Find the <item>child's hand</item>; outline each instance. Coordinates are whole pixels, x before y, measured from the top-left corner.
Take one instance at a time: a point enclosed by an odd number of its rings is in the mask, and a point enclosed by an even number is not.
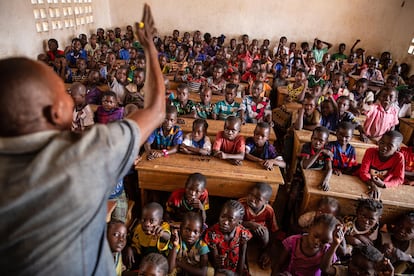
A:
[[[329,184],[329,180],[328,179],[324,179],[324,180],[321,185],[320,188],[324,191],[328,191],[330,186]]]
[[[127,265],[130,269],[135,262],[134,253],[134,252],[131,246],[128,246],[127,249]]]
[[[382,261],[377,264],[377,266],[376,270],[378,275],[381,276],[389,276],[394,275],[394,268],[391,263],[389,259],[388,258],[384,258]]]
[[[395,250],[394,246],[390,243],[387,243],[383,245],[384,256],[390,259],[394,259],[393,258],[395,254]]]
[[[216,157],[220,159],[225,159],[225,153],[221,151],[216,151],[218,152],[214,153],[214,157]]]
[[[333,158],[333,152],[328,149],[321,149],[320,152],[321,153],[326,155],[331,158]]]
[[[248,234],[244,233],[242,233],[240,239],[240,245],[245,245],[249,239],[248,236]]]
[[[230,163],[237,166],[241,166],[242,165],[242,161],[240,160],[234,159],[230,159]]]
[[[152,235],[159,237],[160,237],[162,233],[164,230],[161,226],[162,225],[158,225],[154,227]]]
[[[385,184],[379,177],[375,175],[376,176],[373,176],[371,180],[372,180],[372,181],[376,186],[381,188],[385,188]]]
[[[376,199],[378,200],[380,197],[380,192],[378,188],[371,180],[368,186],[368,190],[369,188],[368,194],[371,198]]]
[[[367,136],[365,134],[361,133],[360,136],[360,140],[365,143],[367,143],[369,140]]]
[[[333,168],[333,174],[337,175],[338,176],[342,175],[342,174],[341,170],[335,168],[334,170]]]
[[[262,240],[264,239],[265,235],[268,235],[269,233],[266,228],[265,226],[261,225],[260,225],[255,229],[254,233],[259,236]],[[267,239],[268,241],[268,236]]]
[[[180,244],[180,240],[179,236],[178,229],[174,229],[171,234],[172,234],[171,239],[171,241],[175,248],[178,248]]]
[[[163,155],[164,154],[160,151],[152,150],[148,156],[147,157],[148,160],[151,160],[162,157]]]
[[[268,170],[273,170],[274,166],[273,161],[271,160],[265,160],[263,163],[264,168]]]
[[[344,238],[344,234],[343,227],[341,224],[338,224],[336,227],[336,228],[333,233],[333,241],[332,245],[335,246],[336,246],[340,245]]]

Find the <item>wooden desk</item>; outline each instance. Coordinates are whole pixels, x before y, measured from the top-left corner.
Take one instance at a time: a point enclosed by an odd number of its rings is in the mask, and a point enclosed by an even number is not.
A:
[[[287,86],[279,86],[277,89],[277,106],[280,106],[284,104],[285,99],[288,95],[288,93]]]
[[[289,176],[291,177],[296,169],[297,163],[297,159],[300,153],[303,144],[311,141],[312,131],[306,130],[294,130],[294,139],[292,155],[292,159],[289,171]],[[374,143],[370,139],[368,143],[365,143],[359,140],[359,137],[354,135],[349,143],[354,146],[356,153],[356,159],[358,163],[361,163],[366,150],[366,149],[378,146]],[[329,137],[329,141],[336,141],[336,135],[330,133]]]
[[[209,127],[208,125],[207,136],[214,137],[215,137],[218,132],[224,130],[224,121],[222,120],[215,120],[209,119],[207,120]],[[241,129],[240,134],[246,138],[248,137],[253,136],[254,130],[256,126],[256,124],[250,123],[245,123],[247,124],[241,126]],[[184,124],[178,124],[182,129],[184,133],[187,133],[192,132],[192,126],[194,119],[190,118],[179,118],[184,120]],[[276,140],[276,136],[273,130],[273,128],[271,128],[271,132],[269,137],[269,141],[273,142]]]
[[[228,161],[209,156],[198,156],[178,153],[165,158],[163,157],[150,161],[146,160],[146,155],[143,156],[142,161],[137,164],[136,169],[138,172],[138,185],[141,190],[142,205],[146,203],[145,190],[152,190],[172,192],[177,189],[184,187],[186,180],[191,173],[199,172],[206,176],[207,180],[207,188],[210,195],[234,198],[239,198],[247,195],[251,187],[257,182],[267,182],[272,188],[272,195],[269,201],[273,202],[276,198],[279,185],[285,184],[279,168],[275,167],[273,171],[266,171],[259,163],[246,160],[243,161],[243,165],[239,166],[232,165]]]
[[[329,196],[337,199],[340,205],[341,215],[350,215],[355,214],[358,199],[362,197],[366,198],[368,189],[366,185],[356,176],[343,175],[339,176],[333,175],[330,181],[330,190],[325,192],[319,189],[319,186],[322,180],[323,172],[314,170],[304,170],[303,174],[305,179],[304,196],[302,203],[302,212],[313,210],[316,210],[317,204],[322,197]],[[380,189],[381,193],[380,199],[381,199],[384,206],[381,221],[382,222],[386,223],[407,212],[414,210],[414,187],[405,185],[400,185],[400,186],[393,188]]]
[[[413,132],[414,128],[414,119],[408,118],[399,118],[400,126],[400,131],[403,136],[403,143],[410,146],[410,142],[412,141]]]

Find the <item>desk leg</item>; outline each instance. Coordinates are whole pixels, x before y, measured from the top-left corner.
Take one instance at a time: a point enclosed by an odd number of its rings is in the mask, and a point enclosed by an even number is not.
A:
[[[306,179],[305,181],[304,190],[302,203],[301,206],[300,214],[303,214],[307,208],[308,208],[310,199],[310,195],[306,186]]]
[[[143,209],[146,203],[145,198],[146,200],[146,193],[145,189],[141,188],[140,191],[141,189],[141,205],[142,209]]]

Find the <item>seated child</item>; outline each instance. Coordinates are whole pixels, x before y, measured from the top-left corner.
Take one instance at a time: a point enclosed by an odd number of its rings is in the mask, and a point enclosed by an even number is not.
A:
[[[326,95],[332,96],[331,97],[335,100],[333,101],[337,101],[340,96],[346,96],[351,98],[352,99],[353,94],[351,94],[347,88],[345,86],[345,76],[344,74],[340,72],[336,72],[333,77],[332,83],[330,86],[326,86],[324,93]]]
[[[263,88],[263,82],[258,80],[253,83],[251,91],[251,95],[246,95],[243,100],[240,106],[242,124],[248,123],[252,123],[265,122],[272,123],[272,113],[269,99],[266,97],[262,97],[261,95]]]
[[[316,67],[315,74],[308,77],[308,84],[309,88],[314,88],[312,87],[318,86],[322,88],[325,86],[325,80],[321,77],[323,76],[325,72],[325,68],[323,65],[319,64],[317,64]]]
[[[187,82],[190,91],[193,92],[199,92],[200,90],[201,85],[206,81],[206,78],[202,76],[203,72],[203,67],[202,63],[198,62],[196,63],[195,63],[193,67],[192,74],[188,74],[182,75],[176,74],[173,80],[178,81]]]
[[[95,122],[98,123],[106,124],[114,121],[121,120],[123,119],[124,113],[124,108],[122,107],[118,107],[118,100],[116,95],[115,92],[111,91],[107,91],[107,92],[102,93],[102,105],[98,107],[96,112],[95,113]]]
[[[210,263],[213,265],[215,272],[219,272],[222,270],[228,270],[237,273],[237,275],[246,275],[247,271],[245,266],[246,262],[246,255],[247,243],[252,237],[251,233],[241,225],[244,215],[244,208],[242,204],[235,200],[229,200],[223,205],[219,218],[219,222],[206,230],[205,238],[204,239],[210,249],[209,256]]]
[[[302,229],[307,230],[313,223],[316,217],[317,217],[323,214],[328,214],[332,215],[336,217],[338,215],[339,211],[339,205],[338,201],[334,198],[330,197],[323,197],[319,200],[318,204],[317,209],[316,211],[309,211],[301,215],[298,220],[298,224]]]
[[[79,83],[74,83],[71,87],[71,96],[74,101],[75,105],[72,118],[72,131],[77,132],[81,132],[91,127],[94,123],[94,115],[89,104],[88,105],[85,98],[86,96],[86,88],[83,84]]]
[[[353,109],[359,112],[363,107],[365,105],[371,105],[374,101],[374,93],[370,90],[368,90],[368,86],[369,82],[366,78],[362,78],[358,80],[357,81],[355,85],[355,89],[350,92],[353,94],[353,98],[352,105]]]
[[[171,105],[171,101],[176,98],[173,90],[170,90],[170,82],[167,76],[164,75],[163,77],[164,79],[165,90],[166,106]]]
[[[206,86],[201,86],[200,97],[200,102],[195,104],[194,108],[195,110],[195,117],[205,119],[212,119],[212,113],[214,109],[215,105],[215,104],[211,103],[212,92],[210,87]]]
[[[215,104],[212,115],[213,119],[217,120],[218,119],[222,120],[226,120],[227,117],[232,116],[237,116],[240,106],[240,104],[233,100],[235,99],[237,86],[233,84],[228,84],[226,85],[225,94],[225,100],[220,101]]]
[[[413,94],[410,90],[406,89],[403,89],[398,92],[398,99],[399,115],[398,113],[399,118],[410,118],[412,113],[411,103],[412,97],[413,99]]]
[[[114,91],[117,97],[118,101],[119,104],[123,106],[126,92],[125,86],[128,84],[127,76],[128,68],[127,66],[122,66],[122,67],[116,70],[116,73],[114,78],[111,74],[110,81],[110,87],[112,91]]]
[[[404,156],[405,165],[404,168],[405,168],[404,173],[404,184],[414,186],[414,151],[413,147],[409,146],[411,147],[401,147],[400,151]]]
[[[202,119],[196,119],[193,121],[192,132],[187,134],[186,134],[182,143],[180,146],[180,151],[189,154],[210,155],[211,151],[211,147],[212,145],[210,139],[207,135],[208,124],[206,120]]]
[[[256,80],[262,82],[262,92],[261,90],[260,96],[264,96],[267,98],[269,98],[270,94],[270,92],[272,88],[268,83],[267,73],[266,70],[262,69],[257,73],[256,78]],[[251,87],[253,88],[252,85]]]
[[[168,274],[169,266],[168,261],[165,256],[162,255],[158,253],[151,253],[147,255],[146,255],[142,260],[138,270],[138,275],[150,275],[163,276],[167,276]]]
[[[241,85],[240,84],[240,73],[236,71],[234,72],[232,72],[229,79],[229,83],[235,84],[237,87],[236,97],[239,98],[243,98],[245,94],[245,88]]]
[[[122,253],[121,253],[124,248],[126,244],[127,236],[127,229],[125,224],[121,221],[111,220],[107,226],[107,237],[108,243],[114,258],[115,264],[116,276],[122,276],[122,272],[126,269],[122,261]]]
[[[265,122],[259,122],[254,131],[254,136],[247,138],[246,142],[245,151],[245,159],[253,161],[258,162],[263,165],[264,168],[268,170],[273,170],[274,165],[283,168],[287,167],[284,161],[282,156],[278,155],[273,145],[268,141],[271,128],[269,124]]]
[[[87,83],[86,84],[87,92],[86,97],[86,101],[88,104],[101,105],[102,92],[98,87],[100,80],[99,72],[96,70],[90,70]]]
[[[356,155],[355,148],[349,143],[352,138],[354,129],[354,125],[349,122],[341,122],[338,127],[336,132],[337,140],[333,142],[330,142],[328,147],[332,150],[333,154],[332,160],[333,166],[333,172],[335,175],[348,174],[352,174],[357,168]]]
[[[179,233],[177,229],[173,230],[170,245],[170,251],[168,256],[169,266],[169,271],[170,275],[207,275],[209,249],[207,245],[201,237],[203,230],[203,219],[199,213],[191,212],[186,212],[181,223]]]
[[[382,87],[379,93],[378,99],[379,103],[375,103],[371,105],[365,107],[365,111],[366,119],[363,126],[364,132],[367,136],[367,137],[375,140],[379,140],[384,133],[390,130],[393,130],[395,126],[399,124],[398,115],[398,108],[394,105],[397,98],[396,90],[392,88],[386,87]]]
[[[75,82],[79,82],[83,84],[85,84],[88,78],[87,66],[86,61],[85,59],[80,58],[76,60],[76,66],[78,70],[74,73],[72,75],[72,81]]]
[[[214,156],[223,159],[228,159],[232,164],[237,165],[241,165],[244,158],[245,152],[245,140],[243,136],[239,135],[241,124],[241,122],[239,118],[233,116],[229,116],[226,120],[224,124],[224,130],[217,133],[213,146],[212,150]]]
[[[166,204],[166,215],[165,217],[169,220],[177,222],[181,222],[183,218],[186,213],[192,211],[200,213],[202,217],[204,224],[206,220],[206,212],[209,208],[209,203],[208,192],[206,188],[206,177],[199,173],[194,173],[189,175],[185,184],[185,188],[181,188],[172,192]]]
[[[337,227],[338,221],[334,216],[327,214],[323,214],[317,217],[316,217],[309,229],[309,233],[294,235],[287,238],[282,242],[283,246],[282,252],[278,256],[275,264],[272,270],[272,275],[277,275],[282,272],[291,273],[287,275],[321,275],[321,271],[320,267],[324,257],[330,249],[333,238],[339,230]],[[331,263],[336,262],[336,256],[333,251]]]
[[[142,109],[144,106],[144,94],[142,89],[144,85],[145,79],[145,73],[144,69],[140,68],[136,68],[136,69],[133,74],[133,82],[128,84],[125,88],[126,88],[124,104],[126,105],[129,104],[133,104],[137,106],[138,108]]]
[[[347,252],[349,255],[352,251],[352,247],[357,246],[364,244],[366,245],[371,244],[376,240],[378,236],[379,224],[379,219],[381,215],[383,210],[383,206],[381,202],[370,198],[362,198],[358,200],[358,204],[356,210],[356,215],[344,217],[345,237],[347,245]]]
[[[271,263],[270,254],[270,250],[275,233],[279,230],[273,208],[268,202],[272,194],[272,187],[266,183],[258,182],[252,188],[246,197],[239,199],[239,202],[244,206],[244,216],[242,225],[252,233],[254,237],[260,241],[259,249],[260,247],[261,252],[259,256],[259,264],[263,269]]]
[[[178,116],[187,117],[192,116],[190,117],[194,117],[192,114],[195,106],[194,102],[188,99],[189,95],[189,90],[187,85],[183,83],[180,83],[177,88],[177,98],[171,101],[171,105],[175,106],[176,107]]]
[[[307,87],[307,83],[306,74],[304,70],[302,69],[298,69],[295,75],[295,82],[291,83],[287,86],[288,96],[286,100],[288,102],[297,101],[295,102],[300,102],[303,100],[305,92]]]
[[[385,256],[390,259],[395,268],[395,273],[402,273],[406,275],[409,273],[414,273],[414,259],[412,256],[414,253],[414,215],[413,211],[403,215],[396,220],[396,224],[392,227],[388,227],[388,232],[381,232],[380,235],[381,245],[381,249]]]
[[[155,129],[153,133],[149,137],[145,143],[144,148],[147,154],[147,159],[150,160],[164,156],[165,157],[178,151],[179,147],[182,143],[183,137],[183,133],[180,127],[176,125],[177,119],[177,109],[173,106],[167,106],[166,111],[166,117],[163,123],[159,128]]]
[[[321,190],[328,191],[329,189],[329,181],[331,177],[332,173],[332,159],[333,155],[331,151],[326,146],[329,136],[329,130],[324,127],[318,127],[313,130],[311,138],[311,142],[306,143],[302,146],[301,155],[300,153],[301,161],[301,165],[303,169],[315,169],[320,170],[322,169],[326,171],[325,176],[320,186]]]
[[[223,95],[226,87],[226,82],[223,78],[223,76],[224,70],[222,65],[220,64],[216,64],[213,68],[213,76],[208,78],[207,79],[207,84],[211,89],[213,94],[216,95]]]
[[[131,239],[128,243],[127,250],[127,264],[129,268],[136,267],[142,258],[150,253],[157,252],[157,253],[166,254],[171,235],[169,223],[162,221],[163,215],[163,207],[158,203],[152,202],[147,204],[143,207],[141,221],[133,230],[131,234]]]
[[[377,198],[379,197],[379,192],[378,188],[394,187],[403,184],[404,180],[404,155],[398,151],[402,142],[403,137],[402,134],[397,131],[388,131],[383,135],[378,144],[378,148],[370,148],[366,150],[362,161],[360,171],[359,173],[360,179],[366,183],[368,187],[370,196]]]
[[[304,99],[302,103],[302,107],[298,111],[297,119],[294,125],[296,130],[301,130],[303,129],[308,130],[312,130],[319,126],[320,120],[320,112],[317,110],[316,105],[315,97],[309,93],[305,93]]]

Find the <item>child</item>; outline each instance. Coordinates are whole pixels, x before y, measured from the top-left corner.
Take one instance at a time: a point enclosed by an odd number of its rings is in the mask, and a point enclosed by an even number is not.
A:
[[[319,126],[320,120],[320,112],[317,110],[316,105],[316,100],[314,96],[308,93],[305,93],[304,99],[302,103],[302,107],[298,111],[297,119],[295,123],[295,129],[297,130],[301,130],[303,129],[308,130],[312,130]]]
[[[203,72],[203,67],[202,63],[198,62],[196,63],[195,63],[193,67],[192,74],[178,75],[182,72],[177,72],[177,73],[174,78],[175,81],[187,82],[190,92],[199,92],[200,90],[201,85],[206,81],[205,77],[202,76]]]
[[[413,147],[409,146],[411,147],[401,147],[400,152],[404,155],[404,159],[405,163],[404,169],[404,184],[414,186],[414,160]]]
[[[328,141],[329,134],[329,130],[324,127],[318,127],[313,130],[310,143],[306,143],[302,146],[301,155],[301,164],[303,169],[324,169],[326,172],[325,176],[320,186],[321,190],[328,191],[329,189],[329,181],[332,174],[332,152],[327,148],[325,146]]]
[[[368,86],[369,82],[368,80],[364,78],[360,78],[356,83],[355,85],[355,89],[350,92],[353,94],[353,98],[352,105],[354,109],[358,111],[362,109],[364,105],[371,105],[374,101],[374,94],[372,91],[368,90]]]
[[[322,88],[325,86],[325,81],[322,77],[325,73],[325,68],[323,65],[319,64],[318,64],[314,66],[316,67],[314,75],[309,75],[308,80],[308,84],[309,88],[314,88],[312,87],[318,86]]]
[[[100,80],[99,72],[96,70],[90,70],[87,83],[86,85],[87,91],[86,98],[85,98],[87,103],[89,104],[100,105],[102,104],[101,100],[102,96],[102,92],[98,87]]]
[[[298,69],[295,75],[295,81],[294,83],[290,83],[287,87],[288,92],[288,96],[286,100],[288,102],[297,101],[295,102],[300,102],[303,100],[304,96],[307,86],[307,81],[305,71],[301,69]]]
[[[333,165],[333,173],[336,175],[347,174],[351,174],[355,171],[357,167],[356,156],[355,148],[349,143],[353,135],[354,125],[349,122],[341,122],[338,127],[336,133],[337,141],[328,143],[333,153],[332,161]]]
[[[220,213],[219,222],[206,230],[205,241],[208,245],[210,250],[209,257],[210,261],[214,268],[215,272],[219,272],[221,270],[229,270],[239,274],[237,275],[246,275],[247,272],[245,267],[247,243],[252,237],[251,233],[241,225],[244,215],[244,207],[240,202],[233,200],[229,200],[224,205]]]
[[[71,87],[71,96],[74,102],[75,106],[73,112],[72,127],[72,131],[77,132],[81,132],[85,130],[90,128],[94,123],[94,116],[89,104],[88,105],[85,98],[86,96],[86,88],[83,84],[79,83],[74,83]]]
[[[381,215],[383,210],[383,206],[381,202],[370,198],[362,198],[358,200],[358,204],[356,210],[356,215],[352,216],[348,216],[344,217],[345,237],[347,245],[347,253],[350,254],[353,246],[358,246],[362,244],[372,244],[377,239],[379,227],[379,219]]]
[[[312,48],[313,56],[315,57],[316,63],[318,63],[322,62],[322,61],[324,54],[328,52],[328,48],[329,50],[332,46],[332,44],[324,41],[322,41],[317,38],[315,38],[314,43]],[[327,47],[323,47],[324,43]]]
[[[167,276],[168,274],[169,267],[167,259],[163,255],[156,253],[150,253],[143,258],[139,267],[139,271],[138,275],[144,275],[163,276]]]
[[[114,258],[115,264],[116,276],[122,276],[122,272],[126,269],[125,268],[122,261],[122,253],[121,253],[124,248],[126,244],[127,234],[127,229],[125,225],[122,221],[111,220],[107,226],[107,239],[112,253]]]
[[[273,208],[268,203],[272,193],[272,187],[266,183],[258,182],[252,188],[246,197],[239,199],[239,202],[243,205],[244,209],[243,226],[251,232],[255,238],[259,239],[260,243],[259,247],[262,251],[259,257],[259,264],[263,269],[271,263],[269,252],[274,235],[279,229]]]
[[[88,76],[86,60],[82,59],[83,58],[78,58],[76,61],[76,66],[78,70],[74,73],[72,75],[72,81],[75,82],[79,82],[83,84],[85,84],[88,78]]]
[[[133,74],[134,74],[133,82],[128,84],[125,88],[126,90],[124,103],[126,104],[124,105],[133,104],[137,106],[137,107],[142,109],[144,106],[144,94],[142,90],[145,80],[145,70],[141,68],[136,68],[136,69]]]
[[[100,123],[105,124],[119,120],[122,120],[124,115],[124,108],[122,107],[118,107],[118,103],[117,96],[114,91],[108,91],[103,93],[102,94],[102,105],[98,107],[96,112],[95,113],[95,119],[96,123]]]
[[[222,78],[223,76],[224,70],[222,65],[220,64],[216,64],[213,68],[213,76],[208,78],[207,79],[207,84],[211,89],[213,94],[216,95],[222,95],[224,94],[224,90],[226,87],[226,81]]]
[[[145,150],[147,154],[147,159],[152,160],[163,156],[166,157],[177,152],[180,144],[182,143],[183,137],[183,133],[180,127],[176,125],[177,117],[177,109],[173,106],[167,106],[166,111],[166,116],[163,124],[152,133],[147,140],[144,145]]]
[[[245,151],[245,158],[252,161],[259,162],[265,169],[269,170],[273,170],[273,166],[278,166],[282,168],[286,168],[286,164],[281,156],[277,154],[276,150],[272,144],[268,141],[271,128],[269,124],[265,122],[259,122],[254,131],[254,136],[247,138],[246,142]]]
[[[360,140],[364,142],[365,142],[369,141],[365,134],[363,128],[359,123],[354,114],[348,111],[350,107],[351,103],[351,99],[345,96],[340,96],[337,100],[336,102],[332,101],[334,105],[336,104],[337,114],[337,121],[335,126],[335,130],[336,130],[338,125],[342,122],[349,122],[353,124],[354,128],[358,129],[360,133]]]
[[[412,256],[414,253],[414,212],[410,212],[403,215],[396,220],[396,226],[388,228],[388,232],[380,232],[381,246],[382,252],[384,253],[385,257],[389,258],[392,264],[394,265],[396,273],[413,273],[413,269],[414,259]]]
[[[194,105],[195,118],[208,119],[212,119],[212,113],[214,109],[215,105],[211,103],[212,92],[210,87],[206,86],[202,86],[201,88],[200,97],[200,102]]]
[[[177,88],[177,98],[171,101],[171,105],[175,106],[176,107],[178,116],[187,117],[194,117],[193,113],[194,111],[194,106],[195,106],[194,102],[188,99],[189,95],[189,90],[187,85],[183,83],[180,83]]]
[[[266,97],[262,97],[261,95],[263,88],[263,82],[258,80],[253,83],[251,91],[251,95],[246,95],[243,100],[240,106],[242,124],[248,123],[252,123],[265,122],[272,123],[272,113],[269,99]]]
[[[169,273],[178,273],[176,275],[207,275],[208,255],[209,249],[206,243],[200,238],[203,230],[203,220],[199,213],[191,212],[186,212],[180,227],[180,234],[177,229],[173,230],[170,246],[171,248],[168,258],[169,264]]]
[[[204,224],[206,220],[206,212],[209,208],[209,203],[208,192],[206,188],[206,182],[207,180],[205,176],[199,173],[194,173],[189,175],[185,184],[185,188],[183,188],[173,191],[168,200],[166,204],[166,218],[173,221],[177,222],[181,222],[185,214],[191,211],[198,212],[202,217]]]
[[[210,139],[207,135],[208,124],[206,120],[202,119],[194,119],[192,127],[192,132],[185,135],[183,142],[180,146],[180,151],[189,154],[210,155],[211,151],[211,147],[212,145]]]
[[[362,160],[359,176],[367,185],[369,190],[369,194],[375,198],[379,198],[379,192],[378,188],[385,188],[394,187],[403,184],[404,180],[404,157],[402,153],[398,151],[402,142],[403,138],[402,134],[397,131],[387,131],[382,137],[378,143],[378,148],[371,148],[367,149]]]
[[[229,79],[229,83],[235,84],[237,86],[237,90],[236,97],[239,98],[243,98],[245,94],[245,90],[243,86],[241,85],[240,84],[240,73],[236,71],[234,72],[232,72]]]
[[[336,217],[338,215],[339,211],[339,205],[338,201],[334,198],[330,197],[321,197],[323,198],[319,200],[317,210],[315,211],[310,211],[305,213],[300,216],[298,220],[298,224],[302,229],[306,229],[307,230],[313,223],[316,217],[317,217],[323,214],[328,214],[332,215]]]
[[[245,155],[245,140],[243,136],[239,135],[241,124],[241,122],[239,118],[232,116],[228,116],[224,124],[224,130],[217,133],[213,147],[213,155],[221,159],[228,159],[232,164],[237,165],[241,165]]]
[[[340,96],[344,96],[351,97],[353,96],[345,86],[345,78],[344,74],[340,72],[336,72],[333,77],[332,84],[329,88],[329,86],[325,87],[328,89],[324,89],[324,94],[325,94],[331,97],[336,101],[337,101]]]
[[[127,254],[127,263],[129,268],[133,267],[134,264],[138,264],[142,258],[150,253],[157,252],[157,253],[166,254],[171,235],[169,223],[162,221],[163,215],[163,209],[161,205],[155,202],[152,202],[147,204],[143,207],[141,221],[133,230],[131,234],[131,239],[126,250]]]
[[[216,119],[225,120],[230,116],[237,116],[240,106],[240,104],[233,100],[235,99],[237,86],[233,84],[228,84],[226,85],[225,96],[225,100],[220,101],[215,104],[212,115],[213,119],[218,120]]]
[[[335,228],[338,223],[337,219],[333,216],[328,214],[323,214],[317,217],[316,217],[309,229],[309,233],[294,235],[287,238],[283,241],[283,247],[282,251],[278,256],[276,264],[272,269],[272,275],[276,275],[281,272],[289,273],[292,275],[321,275],[321,271],[320,267],[323,260],[324,256],[328,251],[331,246],[332,239],[337,235],[336,233],[340,231],[340,227]],[[336,262],[336,256],[333,251],[331,263]],[[287,264],[287,267],[284,271],[283,269]]]
[[[123,106],[126,92],[125,86],[128,84],[127,76],[128,68],[127,66],[122,66],[122,67],[116,70],[116,73],[114,78],[111,74],[110,77],[110,86],[111,90],[115,92],[117,97],[118,101],[119,104]]]

